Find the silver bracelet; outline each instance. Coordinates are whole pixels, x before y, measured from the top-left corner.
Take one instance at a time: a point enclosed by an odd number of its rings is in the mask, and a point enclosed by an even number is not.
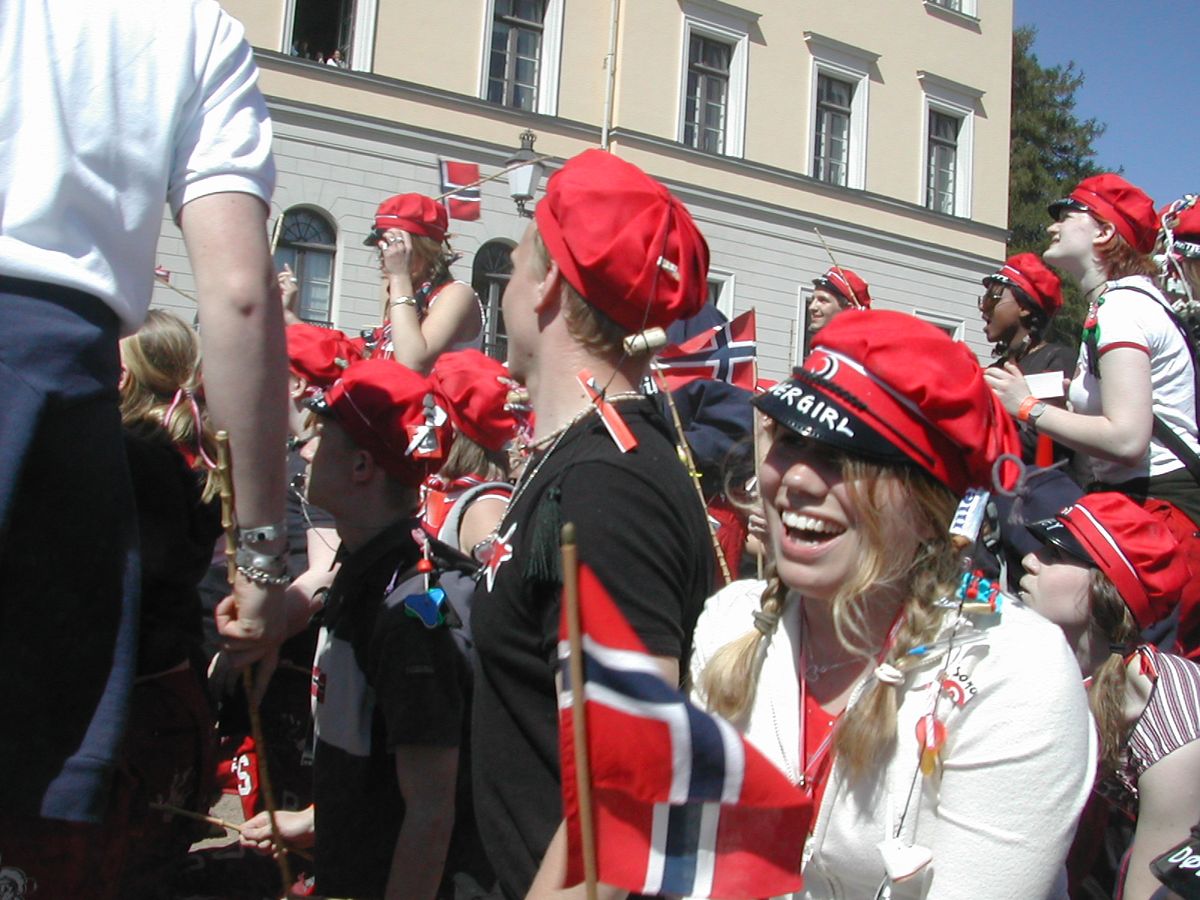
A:
[[[286,574],[287,562],[287,556],[286,551],[276,554],[268,554],[257,552],[252,547],[239,546],[236,551],[236,565],[264,572],[271,577]]]
[[[263,543],[267,543],[286,538],[287,530],[286,522],[280,522],[260,526],[239,528],[237,536],[239,546],[245,546]]]
[[[389,315],[393,306],[412,306],[414,310],[418,309],[418,302],[414,296],[403,295],[388,301],[388,311]]]
[[[238,564],[236,569],[241,575],[251,582],[260,586],[286,586],[291,580],[287,574],[273,575],[268,572],[253,566],[247,566]]]

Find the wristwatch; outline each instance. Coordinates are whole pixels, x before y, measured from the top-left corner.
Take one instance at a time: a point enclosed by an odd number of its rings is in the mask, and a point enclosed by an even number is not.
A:
[[[1047,404],[1041,400],[1031,405],[1026,415],[1026,420],[1032,427],[1036,428],[1037,421],[1047,408]]]

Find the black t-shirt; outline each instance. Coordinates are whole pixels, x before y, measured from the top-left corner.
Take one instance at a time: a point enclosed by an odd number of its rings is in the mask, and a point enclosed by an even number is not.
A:
[[[404,610],[404,595],[419,587],[416,579],[406,587],[419,554],[410,534],[418,522],[407,519],[390,527],[344,560],[327,599],[323,632],[313,676],[316,705],[317,738],[314,762],[315,864],[318,891],[331,896],[374,897],[383,895],[395,844],[405,815],[405,804],[397,783],[393,750],[404,745],[459,747],[462,741],[469,673],[447,627],[427,628]]]
[[[1046,342],[1020,359],[1017,364],[1021,372],[1026,375],[1054,372],[1062,372],[1067,379],[1071,379],[1077,364],[1077,354],[1064,345],[1054,342]],[[1039,436],[1035,428],[1026,422],[1014,421],[1018,428],[1021,443],[1023,460],[1028,464],[1033,464],[1036,460],[1036,453]],[[1074,452],[1060,443],[1054,442],[1054,460],[1070,459]],[[1004,360],[997,360],[990,367],[1003,367]],[[1062,401],[1051,401],[1052,405],[1063,405]]]
[[[491,591],[483,580],[472,604],[477,657],[472,726],[476,816],[490,860],[506,897],[524,897],[562,815],[559,773],[556,686],[560,588],[525,577],[540,507],[549,488],[561,488],[561,521],[576,526],[579,559],[594,570],[651,654],[681,658],[681,672],[686,672],[694,625],[711,587],[712,558],[711,539],[704,511],[671,442],[666,424],[648,400],[621,403],[617,406],[639,443],[635,450],[622,454],[594,413],[571,428],[518,495],[499,531],[512,547],[513,557],[498,567]]]

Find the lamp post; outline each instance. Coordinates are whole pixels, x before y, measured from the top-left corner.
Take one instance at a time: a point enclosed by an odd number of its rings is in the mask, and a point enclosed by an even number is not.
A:
[[[507,161],[506,168],[512,167],[508,174],[510,195],[515,203],[520,216],[532,218],[532,211],[526,209],[526,204],[533,199],[543,174],[543,166],[532,148],[537,136],[527,128],[520,136],[521,145],[512,158]]]

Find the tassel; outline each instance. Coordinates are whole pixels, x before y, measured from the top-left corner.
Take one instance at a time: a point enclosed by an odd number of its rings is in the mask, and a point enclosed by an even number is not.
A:
[[[537,509],[530,546],[530,556],[525,569],[525,579],[555,586],[562,584],[562,575],[560,562],[562,521],[560,499],[563,491],[557,486],[552,486],[545,493]]]

